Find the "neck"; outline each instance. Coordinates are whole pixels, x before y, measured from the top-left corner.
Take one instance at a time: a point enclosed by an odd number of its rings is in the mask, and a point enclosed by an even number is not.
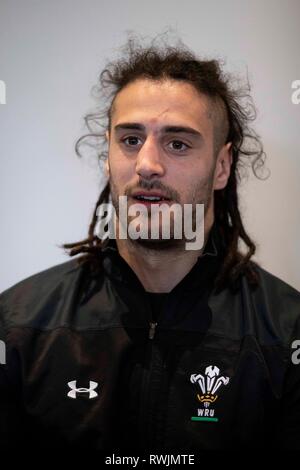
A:
[[[195,264],[198,258],[203,253],[203,248],[199,250],[185,250],[185,243],[181,243],[177,245],[161,246],[161,248],[148,246],[132,240],[116,238],[116,241],[119,253],[135,273],[144,287],[146,291],[160,293],[165,292],[169,292],[185,277]],[[205,223],[204,236],[204,247],[206,243],[213,223],[213,220],[209,223]]]

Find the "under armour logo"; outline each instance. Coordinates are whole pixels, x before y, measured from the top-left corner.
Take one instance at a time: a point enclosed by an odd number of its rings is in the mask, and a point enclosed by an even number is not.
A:
[[[71,398],[76,399],[77,398],[77,394],[88,393],[89,395],[88,399],[94,398],[98,396],[98,393],[94,390],[98,387],[98,383],[93,381],[89,381],[89,388],[77,388],[77,381],[76,380],[68,382],[68,386],[72,390],[68,392],[67,396]]]

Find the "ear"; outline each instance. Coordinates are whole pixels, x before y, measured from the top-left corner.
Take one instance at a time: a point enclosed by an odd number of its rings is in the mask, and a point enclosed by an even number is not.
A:
[[[109,164],[108,157],[107,158],[105,161],[105,163],[104,168],[106,177],[109,178],[110,172],[109,168]],[[109,146],[109,140],[110,134],[109,136],[109,131],[107,130],[105,134],[108,144],[108,148]]]
[[[217,190],[222,189],[227,186],[228,179],[230,175],[232,160],[232,148],[231,150],[232,143],[230,142],[225,144],[219,152],[217,159],[214,178],[214,189]]]

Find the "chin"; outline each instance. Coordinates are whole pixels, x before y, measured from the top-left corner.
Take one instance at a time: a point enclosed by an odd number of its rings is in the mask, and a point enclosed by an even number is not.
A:
[[[176,239],[144,239],[140,238],[135,240],[131,240],[132,243],[135,243],[139,245],[139,246],[149,250],[154,250],[158,251],[161,250],[165,250],[177,248],[182,245],[182,240]]]

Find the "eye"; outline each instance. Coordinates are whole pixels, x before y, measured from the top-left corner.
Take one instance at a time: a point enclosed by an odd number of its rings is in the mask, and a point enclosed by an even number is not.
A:
[[[122,144],[123,142],[126,146],[133,147],[137,146],[140,142],[141,138],[140,140],[139,137],[135,136],[129,136],[123,139],[122,140]]]
[[[171,146],[171,150],[180,151],[184,151],[191,147],[190,146],[179,140],[172,140],[169,145]]]

